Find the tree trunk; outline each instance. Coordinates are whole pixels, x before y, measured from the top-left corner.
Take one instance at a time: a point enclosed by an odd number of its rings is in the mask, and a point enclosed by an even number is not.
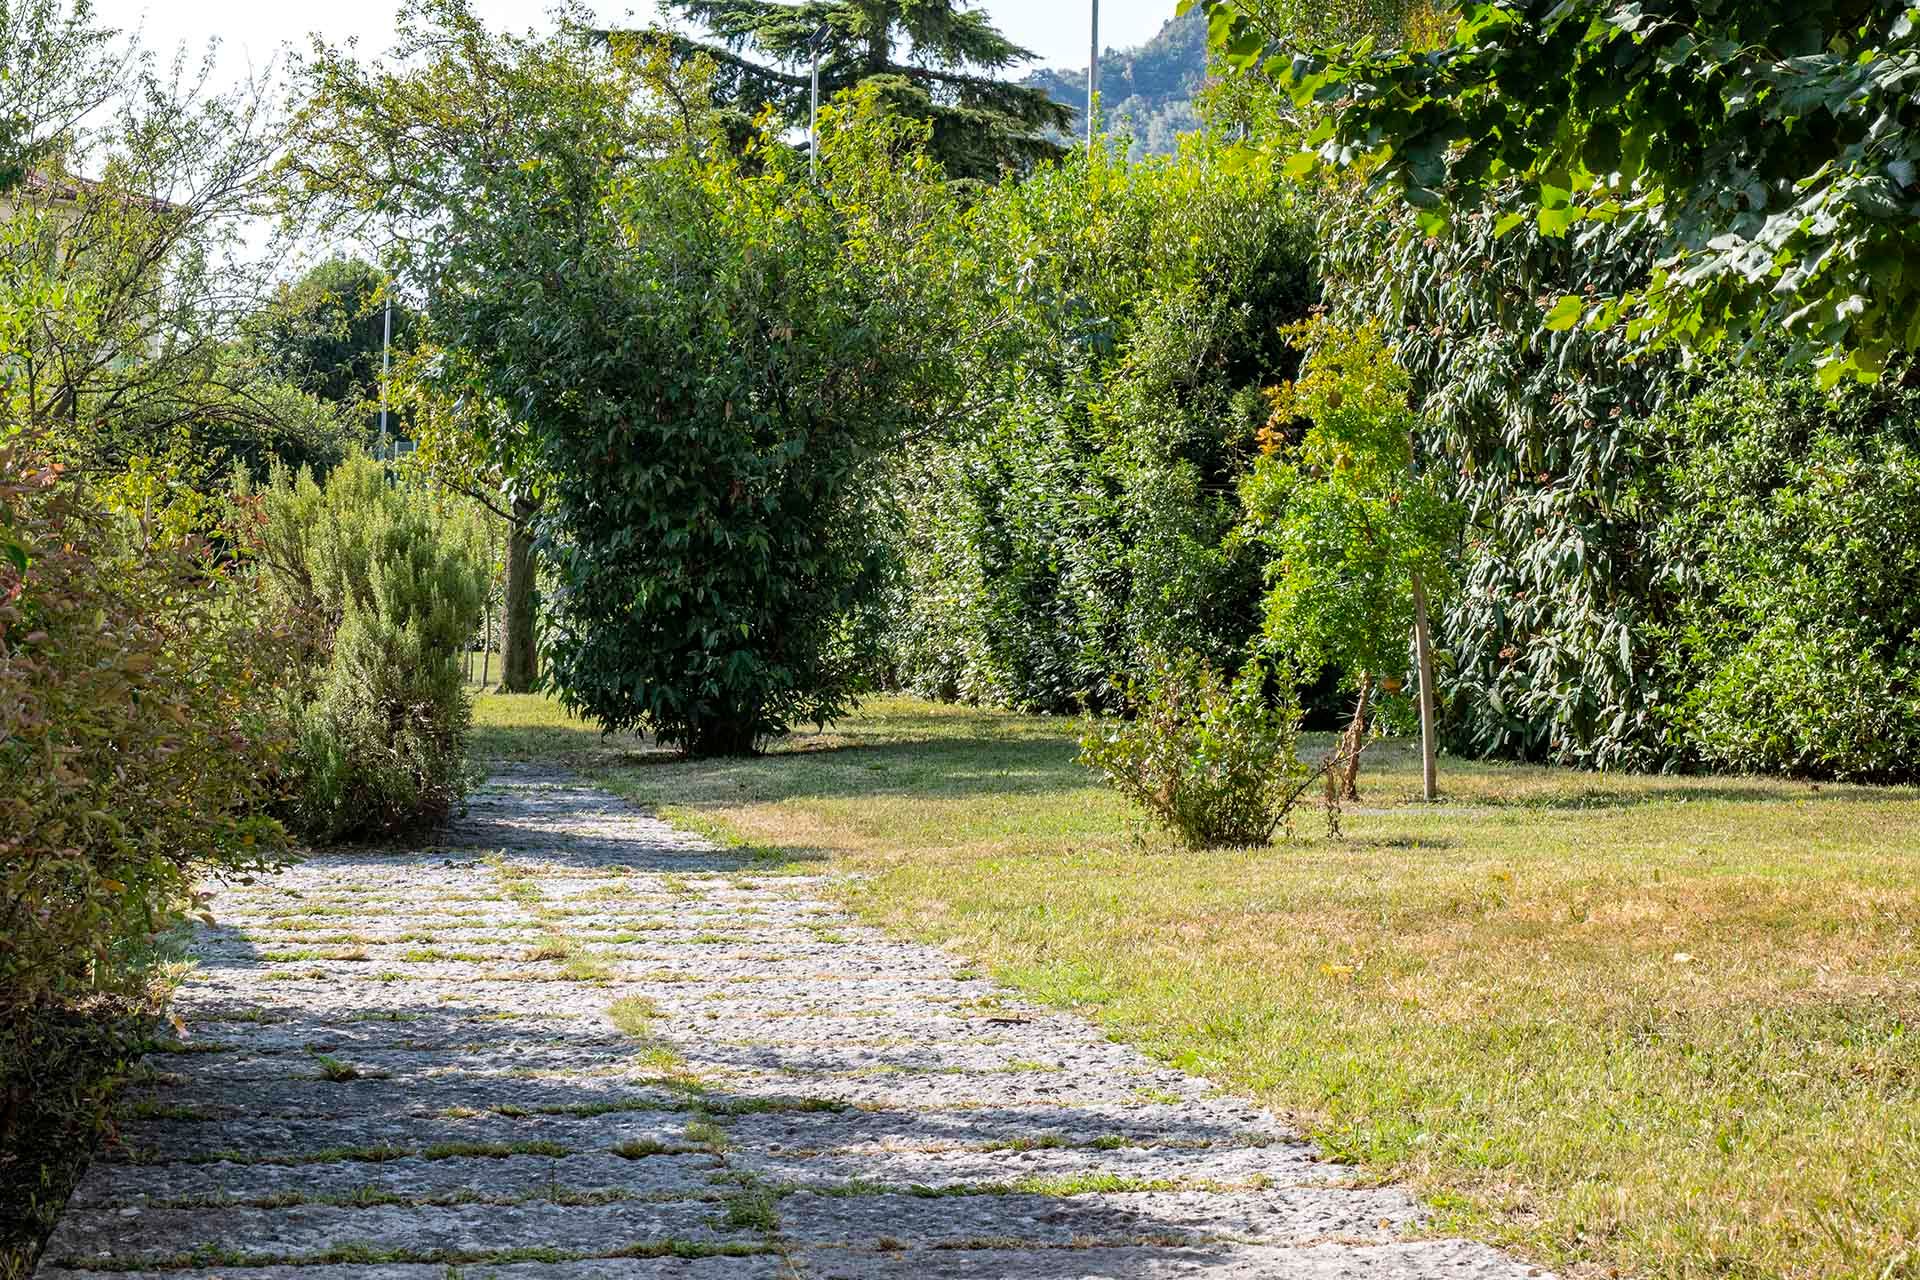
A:
[[[696,759],[752,757],[760,754],[761,734],[757,717],[750,714],[740,714],[726,718],[715,718],[689,727],[682,745],[685,756]]]
[[[1357,780],[1361,754],[1365,746],[1367,727],[1367,709],[1373,687],[1373,677],[1364,672],[1360,678],[1359,692],[1353,717],[1343,739],[1344,762],[1339,793],[1344,801],[1358,801]]]
[[[537,567],[531,524],[538,507],[532,501],[522,498],[514,502],[514,518],[508,533],[507,576],[503,607],[503,634],[502,689],[509,693],[529,693],[536,687],[538,678],[538,658],[535,640],[534,611],[534,590]]]
[[[1421,575],[1417,570],[1412,575],[1412,592],[1415,614],[1415,639],[1418,668],[1423,769],[1423,796],[1429,802],[1438,799],[1437,778],[1437,735],[1432,648],[1427,600]]]

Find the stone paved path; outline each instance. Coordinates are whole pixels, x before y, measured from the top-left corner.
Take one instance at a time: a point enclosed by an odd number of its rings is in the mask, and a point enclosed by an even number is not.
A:
[[[407,853],[325,855],[266,882],[223,890],[178,1005],[193,1038],[147,1059],[146,1076],[125,1096],[121,1143],[93,1165],[48,1246],[38,1275],[63,1280],[109,1271],[266,1280],[551,1280],[1166,1277],[1451,1277],[1500,1280],[1538,1274],[1480,1245],[1409,1240],[1419,1209],[1400,1190],[1360,1187],[1261,1111],[1108,1041],[1078,1019],[1021,1003],[943,953],[873,933],[813,897],[810,878],[766,874],[576,782],[525,774],[497,777],[434,847]]]

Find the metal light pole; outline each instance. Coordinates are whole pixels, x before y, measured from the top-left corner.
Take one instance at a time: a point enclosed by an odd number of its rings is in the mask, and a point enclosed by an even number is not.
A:
[[[1092,0],[1091,47],[1088,86],[1088,99],[1086,124],[1088,150],[1090,157],[1095,145],[1095,114],[1099,83],[1100,44],[1099,39],[1099,0]]]
[[[815,34],[809,43],[812,57],[811,78],[811,105],[809,131],[810,178],[817,183],[818,179],[818,160],[819,144],[817,127],[820,91],[820,55],[828,29],[823,25]]]
[[[391,293],[389,292],[385,301],[382,365],[381,400],[379,432],[380,436],[379,449],[382,460],[387,460],[388,446],[388,385],[390,368],[391,318]]]

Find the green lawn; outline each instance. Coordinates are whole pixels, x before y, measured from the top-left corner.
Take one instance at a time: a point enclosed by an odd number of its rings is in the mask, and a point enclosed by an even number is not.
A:
[[[1261,1099],[1372,1176],[1407,1180],[1439,1210],[1436,1229],[1507,1244],[1550,1266],[1661,1276],[1920,1276],[1920,793],[1760,780],[1609,776],[1443,761],[1444,805],[1419,804],[1417,758],[1395,743],[1373,749],[1338,841],[1307,813],[1294,840],[1271,849],[1189,854],[1147,830],[1074,763],[1073,723],[884,698],[828,734],[801,734],[761,760],[685,763],[568,720],[543,699],[482,698],[475,753],[565,760],[681,822],[758,848],[798,869],[861,873],[835,890],[869,921],[979,957],[999,978],[1041,999],[1079,1009],[1152,1054]]]

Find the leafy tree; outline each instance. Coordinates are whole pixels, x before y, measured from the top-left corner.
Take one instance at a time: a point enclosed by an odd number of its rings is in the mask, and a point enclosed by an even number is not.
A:
[[[1300,378],[1273,391],[1273,417],[1263,439],[1264,457],[1244,485],[1250,532],[1272,551],[1266,628],[1269,642],[1296,671],[1312,672],[1332,663],[1352,674],[1359,687],[1347,785],[1361,745],[1366,703],[1376,681],[1392,693],[1406,667],[1410,635],[1417,653],[1426,795],[1436,798],[1434,674],[1428,623],[1428,591],[1446,585],[1461,516],[1434,477],[1415,470],[1415,419],[1407,401],[1409,381],[1377,329],[1348,330],[1321,316],[1290,331],[1307,356]]]
[[[294,164],[309,194],[388,227],[448,352],[445,390],[505,409],[472,418],[504,451],[524,447],[547,503],[540,526],[560,586],[551,613],[551,669],[563,697],[610,728],[646,727],[696,753],[745,752],[797,722],[827,720],[845,708],[872,668],[871,615],[885,563],[871,531],[876,455],[951,413],[950,352],[967,266],[942,237],[958,211],[908,125],[867,100],[829,118],[818,192],[787,149],[762,141],[744,161],[717,143],[697,80],[669,69],[650,46],[598,43],[576,26],[541,37],[493,36],[456,0],[420,0],[403,15],[402,66],[365,68],[349,55],[321,49],[306,69],[312,102]]]
[[[1620,288],[1650,261],[1645,237],[1617,225],[1593,228],[1579,241],[1543,235],[1531,222],[1496,236],[1500,207],[1460,215],[1435,237],[1409,235],[1405,210],[1357,200],[1332,206],[1321,236],[1329,302],[1343,325],[1375,324],[1392,335],[1419,411],[1420,449],[1451,496],[1473,514],[1456,566],[1460,588],[1440,604],[1440,647],[1447,653],[1445,733],[1450,747],[1463,753],[1553,760],[1583,767],[1656,768],[1672,763],[1659,706],[1663,693],[1645,678],[1659,660],[1658,621],[1667,606],[1666,563],[1647,544],[1662,499],[1641,422],[1662,397],[1679,393],[1671,358],[1634,360],[1623,330],[1544,329],[1539,294]]]
[[[386,334],[386,308],[390,288],[386,276],[375,266],[361,259],[338,257],[319,263],[283,291],[253,322],[253,338],[262,356],[276,375],[325,401],[350,411],[361,411],[378,396]],[[398,303],[392,307],[392,348],[396,358],[403,360],[413,341],[415,314],[411,307]]]
[[[735,137],[750,136],[763,110],[784,126],[805,127],[809,117],[811,57],[819,36],[821,101],[856,87],[866,87],[890,110],[931,125],[930,151],[951,177],[992,179],[1062,154],[1046,134],[1071,127],[1074,112],[1051,99],[1044,89],[999,80],[992,74],[1034,56],[1005,38],[969,0],[808,0],[798,5],[769,0],[670,0],[669,9],[704,25],[719,40],[716,46],[676,37],[679,56],[710,58],[717,70],[712,102],[730,115]]]
[[[23,185],[33,171],[71,145],[85,118],[115,97],[132,63],[133,51],[116,44],[114,32],[98,24],[89,0],[10,0],[0,8],[0,196]]]
[[[1431,55],[1368,46],[1316,51],[1263,20],[1259,6],[1236,0],[1186,0],[1207,8],[1216,41],[1242,66],[1262,65],[1288,82],[1298,100],[1333,104],[1301,162],[1375,162],[1375,179],[1420,207],[1425,232],[1513,184],[1524,199],[1499,219],[1504,232],[1529,219],[1553,237],[1615,222],[1646,231],[1656,245],[1656,263],[1634,286],[1609,294],[1563,294],[1547,313],[1549,328],[1623,326],[1636,347],[1706,347],[1730,336],[1752,346],[1784,332],[1798,356],[1816,358],[1823,387],[1845,376],[1874,379],[1895,353],[1920,350],[1920,100],[1920,14],[1908,0],[1569,0],[1504,0],[1467,7],[1447,44]]]
[[[326,232],[377,237],[391,246],[396,271],[424,300],[421,359],[403,361],[397,381],[429,474],[491,507],[509,526],[505,622],[505,687],[530,691],[538,677],[535,586],[541,558],[537,538],[548,482],[533,442],[542,424],[527,421],[537,404],[528,387],[486,391],[479,355],[453,342],[466,299],[493,296],[506,280],[537,282],[529,307],[560,288],[568,262],[587,254],[603,192],[639,157],[674,144],[680,126],[654,110],[639,71],[646,49],[610,54],[576,23],[551,36],[491,34],[463,0],[408,0],[397,16],[396,62],[413,68],[363,67],[348,53],[318,45],[296,70],[306,105],[283,167],[288,201]]]
[[[337,445],[337,423],[330,411],[270,378],[235,345],[227,318],[261,295],[260,271],[240,260],[243,218],[252,209],[278,142],[273,100],[261,84],[215,92],[183,58],[163,67],[137,52],[115,53],[110,100],[100,101],[99,68],[108,46],[85,34],[86,6],[56,23],[60,8],[36,1],[0,16],[0,24],[23,22],[37,38],[5,50],[12,64],[0,83],[29,82],[34,102],[97,103],[96,109],[61,135],[34,144],[34,174],[0,202],[0,407],[11,421],[41,428],[64,461],[100,474],[122,469],[135,459],[165,459],[184,480],[211,491],[221,486],[236,458],[264,469],[269,456],[323,452]]]
[[[538,558],[535,540],[542,507],[540,465],[528,431],[499,402],[472,396],[448,395],[448,388],[471,381],[446,372],[458,355],[428,341],[394,367],[392,392],[395,402],[406,407],[414,450],[404,458],[404,467],[476,502],[504,526],[505,542],[501,590],[502,690],[526,694],[538,688],[540,669],[536,630]]]

